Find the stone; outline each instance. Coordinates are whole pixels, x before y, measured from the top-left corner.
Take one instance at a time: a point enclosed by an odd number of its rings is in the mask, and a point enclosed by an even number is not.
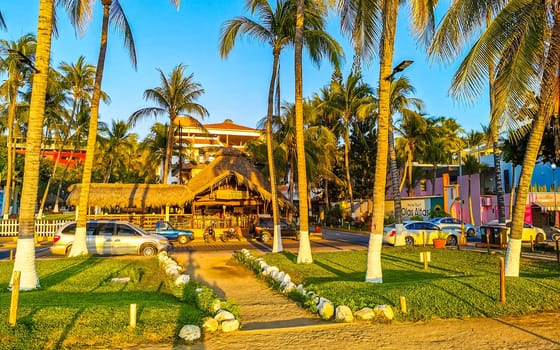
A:
[[[221,322],[221,331],[225,333],[234,331],[239,329],[239,321],[236,319],[232,319],[230,320],[226,320]]]
[[[287,293],[295,289],[296,287],[294,283],[293,282],[289,282],[287,283],[283,283],[283,293]]]
[[[192,342],[201,338],[201,331],[199,327],[195,325],[186,325],[181,328],[181,329],[178,336],[188,342]]]
[[[178,269],[175,267],[169,266],[165,271],[166,274],[170,276],[178,276],[179,274]]]
[[[218,321],[213,318],[209,317],[205,318],[202,325],[202,329],[206,332],[215,332],[218,330],[219,326],[219,325]]]
[[[362,320],[371,320],[375,318],[377,316],[376,315],[372,308],[366,307],[362,309],[357,311],[354,315],[357,319]]]
[[[213,300],[211,305],[210,308],[212,313],[217,313],[221,308],[221,300],[217,298]]]
[[[219,310],[214,317],[218,322],[222,322],[226,320],[231,320],[235,319],[235,316],[230,312],[226,310]]]
[[[377,305],[374,309],[375,314],[380,317],[386,320],[393,320],[394,316],[394,313],[391,306],[389,305]]]
[[[111,282],[118,283],[125,283],[130,282],[131,278],[129,277],[121,277],[119,278],[113,278],[112,277]]]
[[[327,299],[323,298],[320,298],[320,301],[318,305],[318,312],[320,317],[326,320],[328,320],[332,318],[334,314],[334,306],[332,302]]]
[[[282,283],[286,284],[287,283],[291,282],[291,278],[289,274],[286,273],[283,277],[282,279]]]
[[[336,308],[335,315],[335,317],[336,321],[341,322],[352,322],[354,321],[354,317],[352,311],[349,307],[344,305],[341,305]]]
[[[176,286],[181,287],[187,284],[190,280],[190,276],[186,274],[181,274],[176,278],[174,283],[175,283]]]

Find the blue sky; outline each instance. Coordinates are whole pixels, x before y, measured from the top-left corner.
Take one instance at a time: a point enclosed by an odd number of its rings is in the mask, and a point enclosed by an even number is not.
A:
[[[102,88],[111,96],[112,104],[99,107],[102,121],[126,120],[133,111],[153,105],[143,99],[143,92],[160,84],[158,67],[167,75],[178,64],[186,64],[188,73],[194,73],[195,80],[202,84],[206,94],[198,101],[209,110],[210,115],[203,123],[217,123],[229,118],[238,124],[254,127],[265,114],[271,66],[271,49],[266,45],[245,39],[239,40],[227,59],[223,60],[219,57],[218,44],[220,28],[225,21],[239,15],[249,15],[244,6],[246,0],[182,0],[179,12],[172,6],[170,1],[136,0],[119,0],[131,24],[137,49],[138,69],[134,71],[123,45],[122,36],[114,31],[109,32],[109,43]],[[395,65],[406,58],[416,62],[404,72],[416,89],[416,97],[424,100],[426,107],[424,113],[455,118],[467,130],[481,130],[481,124],[487,125],[488,115],[487,93],[483,92],[471,107],[455,102],[447,95],[455,65],[448,67],[428,63],[423,49],[418,48],[408,29],[406,8],[401,8],[394,60]],[[62,8],[57,9],[59,36],[52,42],[51,65],[58,66],[62,61],[73,63],[83,54],[89,64],[97,64],[100,24],[102,15],[101,2],[97,1],[92,20],[83,36],[76,36]],[[11,0],[3,3],[1,10],[8,27],[7,31],[0,32],[0,39],[16,40],[24,34],[36,32],[39,0]],[[333,70],[327,60],[318,68],[306,60],[304,64],[304,96],[309,97],[329,82]],[[293,50],[285,50],[281,62],[282,100],[294,101],[293,65]],[[346,61],[342,71],[346,75],[352,63],[352,51],[347,39],[340,34],[338,18],[331,17],[328,30],[345,47]],[[366,82],[376,88],[378,77],[378,59],[363,68]],[[150,118],[138,123],[133,130],[143,139],[156,119]],[[156,121],[167,122],[163,115]]]

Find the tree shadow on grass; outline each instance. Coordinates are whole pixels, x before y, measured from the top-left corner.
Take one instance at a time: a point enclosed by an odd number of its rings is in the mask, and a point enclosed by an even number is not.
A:
[[[61,283],[67,279],[81,272],[86,269],[94,266],[99,264],[99,259],[91,256],[85,258],[81,257],[77,258],[67,258],[70,259],[75,259],[77,263],[66,268],[50,274],[41,277],[41,284],[42,288],[48,288],[56,285]]]

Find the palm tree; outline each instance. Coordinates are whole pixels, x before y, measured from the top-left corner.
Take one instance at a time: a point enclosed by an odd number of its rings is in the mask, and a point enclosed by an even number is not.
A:
[[[125,47],[129,50],[129,54],[134,67],[136,67],[136,58],[135,47],[130,27],[118,0],[102,0],[103,10],[103,14],[99,53],[93,91],[91,101],[91,110],[86,151],[86,158],[84,162],[82,184],[78,208],[77,221],[75,237],[69,256],[78,256],[88,254],[86,239],[86,226],[91,178],[97,135],[99,111],[99,106],[101,98],[101,88],[106,55],[109,21],[111,19],[118,30],[124,33],[124,37]]]
[[[521,125],[530,125],[531,130],[520,176],[518,193],[515,202],[511,231],[506,254],[506,276],[519,277],[521,241],[525,209],[531,179],[545,128],[554,112],[554,89],[558,87],[558,73],[560,61],[560,4],[556,1],[535,1],[512,0],[506,2],[503,8],[496,6],[493,10],[496,15],[482,34],[459,67],[455,75],[452,87],[454,94],[469,101],[478,95],[484,81],[483,77],[493,74],[494,82],[491,124],[502,125],[512,130]],[[481,23],[469,17],[468,23]],[[461,27],[461,31],[472,32],[465,28]],[[479,10],[484,10],[477,2]],[[456,39],[449,42],[454,45]],[[530,106],[535,108],[524,108]]]
[[[171,162],[174,140],[176,120],[179,116],[184,116],[196,120],[191,114],[200,116],[202,120],[209,114],[205,107],[195,102],[205,92],[200,83],[194,81],[194,74],[185,76],[185,66],[179,63],[172,71],[167,78],[161,69],[157,69],[160,75],[161,86],[145,90],[144,95],[144,99],[153,101],[158,105],[155,107],[147,107],[136,111],[130,116],[128,121],[133,125],[139,120],[150,115],[157,117],[158,115],[167,114],[170,122],[167,145],[163,166],[162,183],[166,184]]]
[[[415,90],[406,77],[401,76],[399,79],[391,81],[391,106],[389,118],[390,129],[388,134],[389,140],[389,162],[391,178],[391,185],[393,193],[394,207],[394,213],[397,238],[402,232],[402,225],[403,221],[402,216],[401,196],[399,172],[397,164],[397,157],[394,138],[395,128],[395,122],[394,115],[397,114],[403,117],[408,114],[420,112],[424,107],[423,101],[407,96],[413,94]],[[395,244],[397,244],[398,239],[395,237]]]
[[[23,177],[23,185],[21,199],[21,205],[19,217],[19,230],[16,256],[13,271],[21,271],[20,290],[31,290],[39,287],[39,281],[35,265],[34,219],[37,200],[42,131],[49,67],[54,5],[54,0],[40,0],[35,63],[36,70],[33,78],[25,157],[25,171]],[[13,275],[9,286],[11,287],[13,282]]]
[[[274,225],[274,231],[273,252],[282,251],[277,199],[276,171],[274,167],[272,119],[273,115],[275,91],[279,97],[280,65],[280,56],[283,49],[294,44],[296,9],[292,0],[277,0],[275,8],[271,7],[269,2],[265,0],[247,0],[247,6],[253,14],[257,13],[260,22],[241,16],[225,22],[220,35],[220,54],[222,58],[227,57],[231,51],[239,34],[248,35],[255,39],[269,44],[272,48],[273,59],[271,76],[268,93],[266,133],[267,137],[267,149],[268,163],[271,182],[272,206]],[[337,63],[341,48],[332,38],[322,31],[324,27],[324,20],[319,13],[314,13],[311,6],[308,10],[310,16],[303,33],[304,44],[309,48],[313,61],[318,64],[323,53],[328,53],[333,61]]]
[[[339,0],[339,6],[341,13],[341,24],[343,31],[350,34],[356,53],[366,59],[372,58],[375,52],[379,52],[380,58],[378,97],[379,101],[378,126],[378,147],[376,156],[373,201],[376,205],[372,222],[368,254],[366,275],[365,282],[382,283],[381,254],[384,214],[384,206],[389,140],[390,90],[397,18],[399,5],[403,1],[391,0],[379,1]],[[432,32],[434,25],[434,18],[433,7],[437,4],[437,0],[429,2],[418,0],[409,0],[414,28],[419,35],[422,43],[426,43]]]
[[[103,157],[106,168],[104,175],[104,183],[110,183],[112,173],[115,166],[122,165],[124,160],[122,156],[134,149],[136,134],[130,132],[131,126],[130,124],[123,121],[118,121],[112,120],[110,129],[107,125],[100,125],[100,132],[99,143],[103,152]]]
[[[283,48],[293,43],[294,27],[294,16],[290,1],[277,1],[274,10],[267,1],[249,0],[246,5],[251,9],[251,15],[257,12],[260,23],[246,17],[237,17],[224,23],[220,36],[220,55],[223,59],[228,56],[232,49],[239,33],[250,36],[260,41],[264,41],[271,45],[273,58],[272,70],[268,93],[268,102],[266,122],[266,139],[268,163],[271,187],[272,207],[274,229],[273,252],[283,251],[279,221],[277,185],[273,151],[272,124],[275,86],[279,80],[280,55]]]
[[[399,191],[401,190],[404,184],[404,180],[406,179],[408,196],[410,197],[414,196],[414,189],[415,185],[413,179],[413,163],[414,159],[419,159],[418,151],[423,148],[427,133],[428,127],[427,121],[421,113],[411,111],[407,111],[402,115],[402,119],[398,129],[400,136],[396,142],[401,145],[396,149],[402,149],[405,156],[405,167],[403,179],[399,187]]]
[[[345,83],[334,79],[330,85],[331,93],[326,94],[327,99],[322,101],[317,107],[324,109],[326,114],[340,123],[344,145],[344,157],[346,172],[346,179],[348,191],[348,198],[350,206],[351,214],[353,205],[352,179],[350,173],[350,164],[349,160],[350,146],[350,134],[353,122],[360,119],[365,113],[357,113],[366,106],[373,103],[373,91],[369,85],[363,82],[360,73],[351,72],[347,77]]]
[[[141,143],[138,150],[145,154],[145,171],[144,175],[146,184],[154,180],[161,182],[161,178],[153,178],[154,174],[156,174],[159,166],[164,161],[168,142],[169,126],[168,124],[154,123],[150,129],[150,133],[146,137]]]
[[[8,102],[7,125],[8,134],[7,137],[7,170],[6,183],[4,193],[4,204],[3,218],[7,219],[10,213],[11,182],[13,178],[13,158],[14,154],[12,145],[13,141],[14,123],[16,112],[16,108],[19,91],[32,72],[31,67],[20,60],[19,52],[27,57],[34,54],[36,43],[35,36],[31,34],[23,35],[18,41],[11,42],[4,40],[0,40],[0,51],[8,55],[0,61],[0,71],[4,71],[8,77],[0,86],[0,92]],[[15,52],[19,54],[11,54]]]
[[[494,0],[483,2],[468,0],[461,0],[453,3],[441,23],[430,48],[430,53],[447,62],[460,52],[465,43],[465,39],[470,37],[473,31],[489,25],[494,15],[508,2],[503,0]],[[489,131],[490,139],[488,144],[492,145],[493,151],[495,179],[498,205],[498,218],[500,223],[505,223],[505,207],[500,154],[498,147],[500,128],[497,116],[503,113],[502,106],[497,103],[496,76],[496,62],[489,59],[486,62],[489,87],[490,117]]]

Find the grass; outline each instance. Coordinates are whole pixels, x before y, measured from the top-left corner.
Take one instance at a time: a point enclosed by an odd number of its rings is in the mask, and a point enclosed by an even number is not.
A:
[[[423,248],[389,248],[382,251],[383,284],[365,283],[365,269],[367,262],[367,251],[331,253],[313,253],[314,263],[309,265],[296,264],[296,255],[287,252],[265,255],[265,259],[269,265],[274,265],[290,275],[293,282],[297,284],[302,283],[306,290],[310,290],[330,300],[336,305],[345,305],[356,311],[364,307],[372,307],[385,304],[391,305],[395,311],[395,319],[403,321],[414,321],[438,318],[454,318],[487,317],[522,314],[560,309],[560,267],[556,262],[522,259],[519,278],[506,278],[506,303],[500,303],[499,255],[491,255],[468,251],[446,250],[431,250],[431,260],[428,271],[424,271],[424,264],[419,261]],[[406,297],[408,313],[400,312],[400,296]]]
[[[20,293],[17,323],[13,327],[8,324],[9,309],[11,294],[7,289],[13,267],[13,262],[0,262],[0,320],[0,344],[2,349],[59,349],[104,348],[121,348],[130,346],[182,342],[177,335],[182,326],[188,324],[201,324],[201,320],[210,313],[201,304],[211,304],[206,300],[216,298],[214,294],[191,282],[184,288],[179,288],[170,283],[160,269],[156,258],[120,258],[86,257],[76,258],[36,260],[36,267],[40,277],[41,289]],[[129,328],[129,304],[137,304],[137,328]],[[115,283],[110,280],[115,277],[130,277],[130,283]]]

